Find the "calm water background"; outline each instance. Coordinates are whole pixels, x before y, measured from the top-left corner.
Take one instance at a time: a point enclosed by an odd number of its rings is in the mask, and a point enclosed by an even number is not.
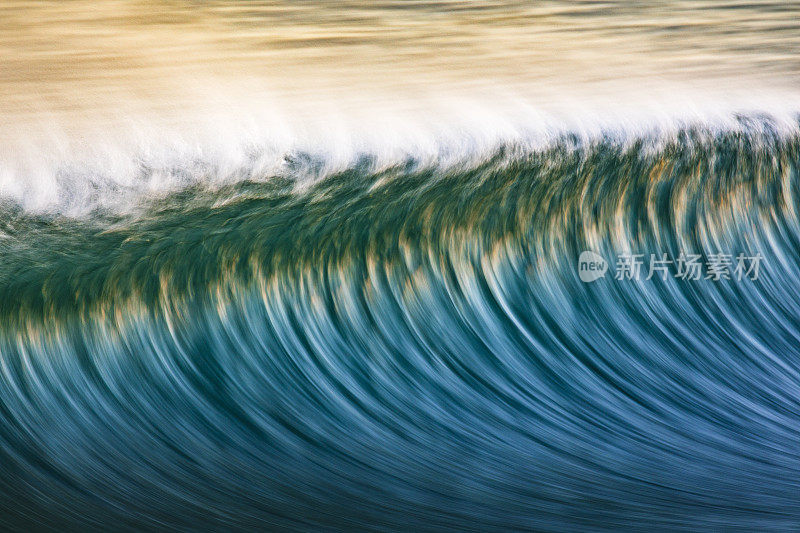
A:
[[[793,2],[626,1],[524,2],[361,2],[111,1],[98,3],[75,0],[62,2],[5,0],[0,8],[0,107],[6,114],[70,109],[82,114],[101,108],[115,108],[132,100],[151,108],[180,107],[199,97],[237,90],[255,98],[290,98],[293,103],[339,100],[341,106],[374,106],[412,99],[422,94],[450,97],[482,91],[519,95],[541,106],[563,93],[604,95],[608,101],[630,98],[632,93],[665,93],[664,87],[701,88],[719,95],[797,87],[800,70],[800,6]]]

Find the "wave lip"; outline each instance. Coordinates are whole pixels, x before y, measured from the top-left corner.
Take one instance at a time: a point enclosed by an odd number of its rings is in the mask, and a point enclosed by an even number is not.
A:
[[[747,100],[683,87],[672,97],[666,89],[647,98],[630,95],[630,104],[621,106],[622,97],[547,96],[545,101],[495,92],[495,99],[461,96],[444,101],[430,96],[412,105],[402,99],[376,98],[377,104],[345,114],[318,101],[298,102],[286,108],[273,101],[251,107],[221,98],[219,105],[230,113],[213,112],[213,108],[189,107],[181,117],[165,117],[143,109],[131,117],[122,107],[118,113],[92,123],[63,124],[66,118],[57,114],[34,121],[9,120],[10,132],[0,127],[0,198],[34,213],[56,213],[78,218],[89,216],[98,209],[122,214],[135,210],[142,203],[191,187],[216,188],[236,183],[282,177],[295,179],[300,189],[331,175],[368,163],[373,172],[404,165],[450,169],[476,167],[503,149],[512,159],[546,149],[569,139],[588,147],[612,139],[621,145],[643,141],[657,148],[688,129],[710,136],[736,131],[756,133],[760,127],[787,137],[796,133],[800,114],[795,93],[765,92],[755,106]],[[290,112],[294,105],[307,111],[296,116]]]

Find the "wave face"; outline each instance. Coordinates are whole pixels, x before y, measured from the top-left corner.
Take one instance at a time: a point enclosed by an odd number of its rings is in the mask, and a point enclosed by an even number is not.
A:
[[[800,528],[800,157],[800,133],[778,133],[766,119],[742,119],[740,129],[685,128],[675,135],[627,139],[562,137],[546,148],[523,152],[509,145],[481,162],[438,168],[407,162],[377,171],[369,158],[302,188],[296,183],[318,163],[300,154],[290,161],[296,175],[252,176],[217,187],[190,186],[127,213],[100,210],[81,218],[27,211],[9,200],[0,209],[0,526],[4,528],[221,530],[258,528],[437,530],[715,529],[788,530]],[[624,253],[678,257],[683,251],[708,259],[716,253],[759,253],[764,259],[758,279],[614,279],[614,258]],[[586,249],[609,261],[609,274],[589,284],[579,279],[578,258]]]

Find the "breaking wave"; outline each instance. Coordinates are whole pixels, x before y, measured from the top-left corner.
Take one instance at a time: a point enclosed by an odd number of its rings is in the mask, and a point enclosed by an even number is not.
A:
[[[296,151],[277,167],[252,163],[219,177],[219,167],[188,163],[167,169],[178,185],[120,210],[92,200],[92,194],[114,197],[114,188],[86,186],[79,201],[91,207],[79,216],[56,209],[35,210],[8,196],[0,206],[0,492],[1,527],[161,529],[460,529],[464,530],[617,528],[694,529],[795,529],[800,527],[800,231],[800,127],[749,115],[723,127],[683,126],[668,133],[595,136],[559,134],[538,147],[509,143],[441,165],[410,156],[387,163],[367,154],[332,170],[323,157]],[[578,256],[587,249],[611,263],[619,254],[666,255],[760,254],[764,261],[759,279],[602,278],[587,284],[579,279]],[[137,171],[142,183],[165,171],[140,164]]]

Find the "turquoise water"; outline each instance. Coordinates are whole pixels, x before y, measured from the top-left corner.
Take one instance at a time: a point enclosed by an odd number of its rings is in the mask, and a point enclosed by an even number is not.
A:
[[[591,529],[612,527],[790,529],[798,525],[798,316],[798,136],[782,137],[759,119],[744,121],[739,132],[685,130],[670,140],[646,138],[627,144],[605,139],[586,145],[565,137],[546,150],[521,155],[510,147],[477,166],[450,172],[415,168],[414,162],[375,173],[367,160],[298,194],[289,180],[243,181],[212,193],[188,189],[147,206],[134,217],[97,213],[86,221],[26,213],[7,205],[3,213],[0,395],[2,399],[2,489],[7,527],[35,520],[50,527],[218,529],[222,528]],[[609,276],[587,285],[578,279],[577,256],[585,248],[607,256],[624,247],[640,253],[759,251],[766,259],[757,280],[617,280]]]

